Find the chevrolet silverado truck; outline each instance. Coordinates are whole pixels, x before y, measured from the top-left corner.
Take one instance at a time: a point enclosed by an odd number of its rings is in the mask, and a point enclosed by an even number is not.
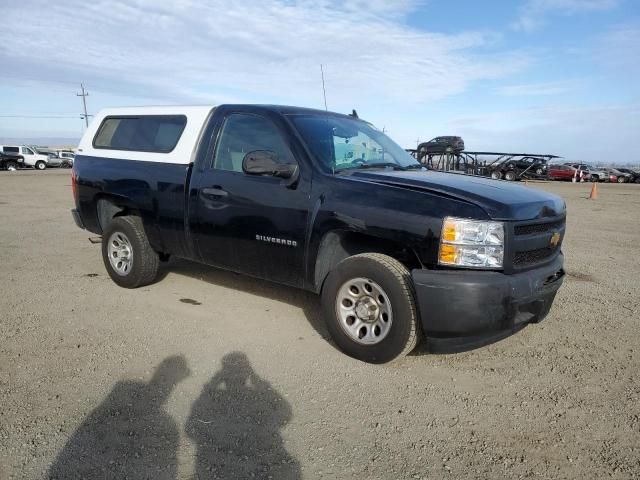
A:
[[[77,226],[102,236],[102,257],[108,274],[120,287],[135,288],[155,281],[161,262],[173,256],[316,292],[319,296],[326,326],[337,346],[350,356],[372,363],[386,363],[410,352],[423,339],[427,350],[453,352],[474,348],[498,340],[546,317],[564,277],[561,247],[565,232],[566,205],[560,197],[532,188],[479,177],[429,171],[373,125],[353,116],[295,107],[255,105],[225,105],[214,107],[149,107],[106,109],[97,115],[81,140],[71,174],[76,208],[71,212]]]

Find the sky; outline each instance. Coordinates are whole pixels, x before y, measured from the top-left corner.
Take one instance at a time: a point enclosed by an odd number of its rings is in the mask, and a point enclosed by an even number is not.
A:
[[[272,103],[324,108],[320,64],[324,67],[328,109],[346,113],[355,108],[361,117],[382,128],[405,149],[439,135],[462,135],[468,150],[549,153],[587,162],[640,161],[640,0],[253,0],[178,0],[78,1],[0,0],[3,39],[0,45],[0,138],[80,138],[83,128],[80,82],[86,86],[89,114],[114,106],[243,103]]]

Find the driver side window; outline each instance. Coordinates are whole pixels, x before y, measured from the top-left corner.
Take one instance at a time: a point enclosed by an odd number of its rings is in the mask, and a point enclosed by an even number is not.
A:
[[[214,159],[214,168],[220,170],[242,172],[242,162],[245,155],[250,152],[258,150],[265,150],[274,152],[278,163],[290,164],[295,162],[277,127],[267,118],[251,114],[231,114],[225,121],[216,149]]]

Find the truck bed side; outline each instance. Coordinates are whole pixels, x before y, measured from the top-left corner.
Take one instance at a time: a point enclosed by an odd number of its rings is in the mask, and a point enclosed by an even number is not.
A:
[[[185,186],[188,182],[190,165],[166,163],[143,162],[78,155],[75,160],[74,170],[77,176],[78,208],[88,230],[98,234],[102,233],[101,217],[105,207],[101,200],[106,201],[123,212],[134,211],[141,216],[151,245],[158,251],[172,254],[183,257],[190,257],[191,253],[185,240]],[[121,174],[126,171],[126,178]]]

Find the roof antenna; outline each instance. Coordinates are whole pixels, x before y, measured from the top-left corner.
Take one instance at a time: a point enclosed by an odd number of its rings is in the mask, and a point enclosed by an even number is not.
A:
[[[355,118],[358,119],[359,117],[356,110],[354,109],[352,109],[352,114],[351,112],[350,116]]]
[[[325,84],[323,68],[323,64],[320,64],[321,72],[322,85],[323,91],[323,95],[324,101],[325,111],[328,111],[327,105],[326,94]]]
[[[323,93],[325,112],[329,113],[328,112],[326,97],[326,93],[324,77],[323,64],[321,63],[320,65]],[[331,162],[331,166],[332,174],[335,175],[335,161]],[[328,115],[325,116],[325,117],[327,128],[328,131],[329,129],[329,124]]]

